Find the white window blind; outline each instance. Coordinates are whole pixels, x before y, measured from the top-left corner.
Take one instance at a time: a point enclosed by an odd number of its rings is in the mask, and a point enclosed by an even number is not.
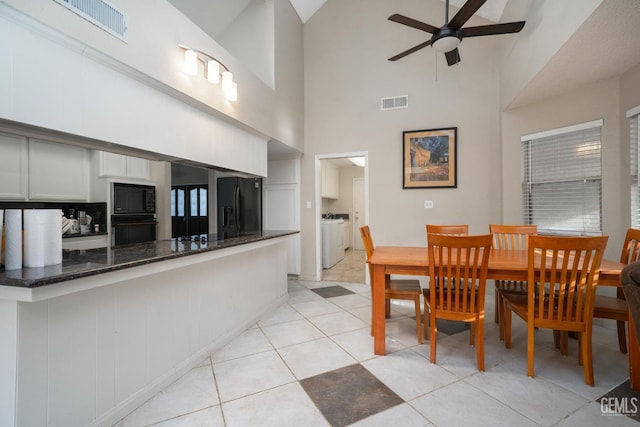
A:
[[[634,228],[640,228],[640,193],[639,170],[638,172],[639,162],[638,158],[640,151],[640,137],[639,133],[640,117],[640,113],[636,113],[630,116],[630,149],[631,183],[631,226]]]
[[[527,136],[522,138],[523,180],[523,205],[525,223],[536,224],[540,234],[587,235],[602,235],[601,206],[601,129],[602,121]]]

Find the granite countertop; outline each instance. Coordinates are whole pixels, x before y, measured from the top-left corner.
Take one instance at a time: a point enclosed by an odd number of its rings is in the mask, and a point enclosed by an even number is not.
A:
[[[265,230],[260,233],[223,239],[218,239],[217,235],[213,234],[145,243],[134,244],[108,248],[102,248],[83,250],[63,250],[63,260],[61,264],[39,268],[24,268],[16,270],[0,270],[0,286],[8,286],[34,288],[80,278],[191,255],[203,253],[279,237],[299,233],[292,230]]]

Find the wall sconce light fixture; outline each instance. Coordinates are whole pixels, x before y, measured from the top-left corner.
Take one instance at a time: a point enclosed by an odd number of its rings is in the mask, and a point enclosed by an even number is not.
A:
[[[181,44],[177,45],[185,51],[184,68],[185,73],[189,75],[197,75],[198,71],[198,60],[204,64],[206,77],[209,82],[213,84],[218,84],[222,79],[222,90],[226,99],[233,101],[237,101],[237,83],[233,81],[233,75],[228,68],[221,62],[212,56],[201,51]]]

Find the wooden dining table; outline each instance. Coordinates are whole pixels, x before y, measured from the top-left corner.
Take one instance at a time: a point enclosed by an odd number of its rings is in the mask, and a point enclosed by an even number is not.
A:
[[[428,276],[429,259],[427,247],[378,246],[366,261],[373,266],[373,293],[372,297],[373,311],[373,320],[374,352],[377,356],[386,354],[385,343],[385,319],[386,315],[385,292],[385,286],[390,274]],[[492,249],[488,265],[488,279],[526,281],[528,273],[528,256],[526,250],[498,250]],[[625,265],[617,261],[603,259],[598,282],[598,286],[620,286],[620,274]],[[640,353],[637,348],[637,341],[634,334],[629,335],[630,345],[629,356],[632,388],[640,388]],[[630,330],[634,328],[630,320]]]

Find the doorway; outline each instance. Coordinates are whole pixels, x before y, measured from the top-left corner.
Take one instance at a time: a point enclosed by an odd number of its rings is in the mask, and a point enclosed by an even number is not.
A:
[[[170,198],[171,220],[171,238],[208,234],[211,228],[210,224],[211,220],[211,198],[215,198],[215,194],[211,195],[209,190],[216,187],[211,182],[212,171],[204,168],[177,163],[171,163],[171,187]]]
[[[368,220],[368,195],[366,190],[368,181],[367,160],[367,152],[320,155],[316,157],[316,199],[317,213],[316,230],[317,280],[336,281],[358,283],[365,283],[366,257],[359,233],[359,224],[366,224]],[[342,243],[344,256],[336,263],[332,265],[327,265],[326,258],[335,258],[327,256],[327,222],[344,221]],[[359,203],[354,204],[354,197],[358,197]],[[335,170],[339,171],[336,178]],[[331,244],[335,243],[332,238]]]
[[[208,185],[177,185],[172,187],[170,196],[171,202],[172,238],[205,234],[209,234],[208,213]]]

